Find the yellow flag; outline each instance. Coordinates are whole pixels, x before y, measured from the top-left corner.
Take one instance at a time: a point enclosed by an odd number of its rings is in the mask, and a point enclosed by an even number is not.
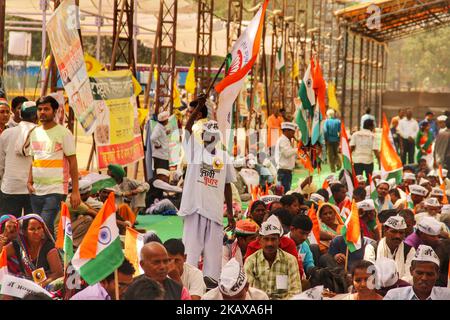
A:
[[[174,108],[178,108],[182,106],[182,104],[180,98],[180,94],[177,87],[177,82],[176,80],[177,76],[174,77],[173,88],[173,102]]]
[[[328,97],[328,103],[330,108],[336,110],[334,111],[340,112],[340,109],[339,104],[336,97],[336,92],[335,85],[333,82],[329,82],[328,85],[328,91],[327,89]]]
[[[293,67],[291,74],[291,76],[293,79],[298,78],[300,74],[299,73],[299,66],[298,61],[295,61]]]
[[[153,82],[157,83],[156,82],[158,79],[158,71],[156,67],[154,68],[153,81]]]
[[[187,75],[185,84],[185,88],[188,93],[193,94],[195,93],[196,84],[195,77],[195,59],[193,59]]]
[[[100,71],[105,68],[104,67],[98,60],[86,53],[84,53],[84,57],[88,76],[92,76],[93,75],[99,71]]]
[[[147,117],[149,113],[149,109],[139,108],[138,109],[138,120],[140,125],[143,125],[146,120]]]
[[[138,80],[132,75],[132,79],[134,91],[134,95],[137,96],[142,92],[142,88]]]

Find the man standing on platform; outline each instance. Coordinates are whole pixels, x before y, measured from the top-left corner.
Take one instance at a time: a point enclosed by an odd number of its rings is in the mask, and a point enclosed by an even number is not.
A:
[[[324,136],[326,144],[327,153],[329,165],[332,172],[335,173],[337,168],[338,172],[341,168],[341,164],[339,152],[341,121],[335,118],[335,112],[333,109],[329,109],[327,112],[328,119],[325,120],[323,130],[324,128]]]
[[[170,152],[169,147],[169,138],[168,138],[166,126],[168,122],[169,115],[169,111],[164,111],[158,114],[158,121],[152,131],[151,137],[152,151],[152,156],[153,156],[155,176],[156,176],[156,171],[158,168],[169,169],[169,156]]]
[[[415,143],[415,139],[416,139],[419,128],[418,124],[416,120],[412,118],[412,112],[410,108],[406,112],[406,117],[405,117],[399,121],[398,129],[401,139],[403,148],[401,154],[401,160],[404,165],[414,163]],[[408,163],[407,160],[407,154],[408,156]]]
[[[284,193],[288,192],[291,188],[292,176],[293,169],[295,168],[295,163],[297,155],[297,148],[293,147],[291,142],[294,137],[297,125],[291,122],[283,122],[281,126],[282,128],[282,135],[278,140],[276,144],[275,151],[275,158],[277,166],[277,178],[278,180],[284,188]]]
[[[227,209],[228,225],[226,229],[235,229],[235,221],[233,216],[231,184],[236,180],[234,167],[226,152],[216,146],[220,141],[220,132],[216,121],[211,120],[203,125],[202,144],[198,142],[193,133],[192,128],[195,119],[206,101],[206,96],[200,96],[198,105],[187,121],[183,144],[187,165],[185,180],[185,186],[178,215],[184,217],[183,240],[185,246],[188,263],[194,266],[198,266],[200,257],[203,252],[203,275],[208,278],[208,283],[212,279],[217,282],[221,273],[223,236],[223,205],[225,197]]]

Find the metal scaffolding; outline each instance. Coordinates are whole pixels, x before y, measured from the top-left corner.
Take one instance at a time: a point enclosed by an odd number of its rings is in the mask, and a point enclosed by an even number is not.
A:
[[[157,37],[156,55],[157,73],[155,99],[155,113],[158,113],[160,108],[167,102],[167,106],[172,113],[173,109],[173,80],[175,76],[176,39],[177,12],[178,4],[178,0],[161,0],[160,7],[160,31]]]
[[[210,82],[211,64],[212,42],[213,22],[214,0],[198,0],[197,30],[197,35],[195,72],[198,85],[196,87],[196,93],[202,92],[208,88]]]
[[[134,5],[134,0],[114,0],[113,17],[113,44],[114,42],[112,53],[111,64],[110,69],[115,71],[117,62],[121,61],[125,62],[132,71],[134,76],[136,75],[136,65],[133,46],[133,35]]]

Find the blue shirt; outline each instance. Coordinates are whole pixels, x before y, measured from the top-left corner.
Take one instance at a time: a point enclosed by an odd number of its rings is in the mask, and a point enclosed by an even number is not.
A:
[[[307,242],[305,240],[304,242],[297,246],[297,249],[302,258],[304,270],[306,271],[310,268],[315,267],[314,262],[313,256],[309,246]]]
[[[334,118],[330,118],[330,119],[325,120],[323,129],[324,131],[324,137],[327,142],[338,142],[340,138],[341,123],[339,119]]]
[[[306,271],[310,268],[314,267],[315,266],[313,256],[308,243],[306,242],[308,241],[305,241],[300,244],[296,246],[299,255],[301,256],[304,270]],[[290,238],[290,232],[286,235]]]

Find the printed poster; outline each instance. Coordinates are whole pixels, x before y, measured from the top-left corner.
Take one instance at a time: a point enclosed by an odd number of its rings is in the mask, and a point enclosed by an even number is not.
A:
[[[96,117],[92,94],[85,64],[83,51],[78,31],[78,27],[75,0],[64,0],[58,7],[50,18],[47,24],[47,33],[58,70],[69,100],[69,104],[72,108],[77,119],[86,133],[91,134],[95,128],[96,124]]]
[[[97,124],[94,135],[98,160],[98,170],[107,168],[108,164],[114,163],[124,166],[131,164],[144,158],[143,143],[138,118],[138,114],[136,102],[136,97],[133,92],[132,75],[131,71],[127,70],[121,70],[117,71],[100,71],[91,77],[91,85],[97,117]]]

